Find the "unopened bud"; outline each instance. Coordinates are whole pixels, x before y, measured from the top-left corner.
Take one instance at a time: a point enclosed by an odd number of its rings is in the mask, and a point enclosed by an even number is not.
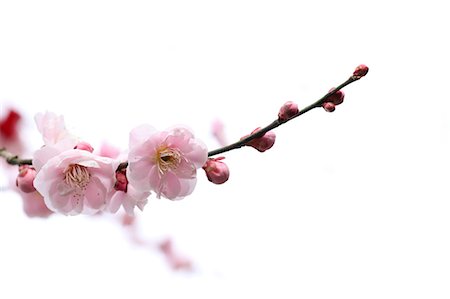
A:
[[[275,133],[271,131],[267,132],[262,136],[252,140],[245,144],[248,146],[254,147],[256,149],[261,152],[263,152],[269,149],[274,145],[276,137]],[[251,134],[258,132],[261,128],[256,128]],[[247,138],[249,135],[242,137],[241,140]]]
[[[298,106],[297,104],[291,101],[287,101],[280,109],[278,115],[278,120],[282,122],[284,122],[290,119],[296,115],[299,111]]]
[[[330,102],[334,104],[335,105],[339,105],[343,103],[345,95],[343,91],[341,90],[339,90],[334,93],[326,98],[325,100],[326,102]],[[329,92],[331,92],[335,89],[334,87],[330,89]]]
[[[22,192],[26,193],[30,193],[36,191],[36,190],[33,184],[36,174],[36,170],[32,167],[28,165],[22,165],[20,166],[19,167],[19,173],[16,179],[16,185]]]
[[[354,77],[358,79],[362,78],[363,77],[368,73],[369,69],[366,65],[362,64],[357,67],[356,68],[353,74]]]
[[[322,104],[322,108],[323,107],[325,111],[330,112],[331,112],[335,111],[335,107],[336,108],[334,103],[330,102],[326,102]]]
[[[127,188],[128,182],[125,172],[127,171],[124,169],[123,170],[117,171],[116,174],[116,182],[114,186],[114,189],[118,191],[120,191],[127,192]]]
[[[94,151],[93,147],[88,143],[83,141],[81,142],[80,142],[73,148],[75,149],[84,150],[92,153]]]
[[[229,169],[227,165],[223,162],[221,160],[225,159],[223,157],[220,157],[216,158],[209,158],[202,168],[204,169],[206,174],[209,181],[215,184],[222,184],[226,182],[229,178]]]

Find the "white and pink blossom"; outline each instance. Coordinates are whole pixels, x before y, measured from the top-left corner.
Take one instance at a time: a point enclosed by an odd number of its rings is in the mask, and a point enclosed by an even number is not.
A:
[[[159,132],[150,126],[146,125],[142,125],[132,130],[130,134],[129,155],[128,160],[127,177],[130,183],[139,191],[154,191],[158,198],[163,197],[173,200],[180,199],[192,193],[196,184],[196,170],[200,168],[205,164],[208,154],[206,146],[200,140],[196,139],[191,131],[184,127],[177,127],[164,131]]]
[[[72,149],[64,152],[48,160],[38,172],[34,181],[34,185],[38,192],[42,195],[47,206],[50,210],[67,215],[86,214],[92,214],[107,209],[108,203],[108,195],[114,187],[115,179],[115,173],[118,163],[109,158],[101,157],[84,150]]]

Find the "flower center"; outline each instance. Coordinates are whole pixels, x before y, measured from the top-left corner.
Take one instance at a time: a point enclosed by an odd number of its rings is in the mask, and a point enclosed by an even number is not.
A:
[[[85,188],[88,184],[90,179],[90,174],[87,167],[81,165],[75,164],[70,164],[66,169],[64,172],[65,177],[64,180],[66,184],[67,185],[73,188],[81,189]]]
[[[157,150],[156,160],[156,164],[157,162],[159,172],[162,176],[164,174],[169,170],[174,170],[178,167],[182,160],[181,155],[177,149],[169,148],[165,146],[161,147]]]

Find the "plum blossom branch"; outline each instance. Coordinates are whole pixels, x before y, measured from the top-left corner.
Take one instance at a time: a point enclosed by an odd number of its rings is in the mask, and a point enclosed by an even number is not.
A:
[[[248,144],[252,141],[263,136],[268,132],[289,121],[301,115],[306,113],[315,108],[320,107],[325,103],[327,99],[338,92],[339,90],[363,77],[367,72],[368,69],[364,69],[365,73],[361,73],[361,69],[365,66],[358,66],[353,75],[344,82],[337,87],[331,90],[315,102],[298,111],[297,113],[284,120],[279,118],[275,120],[267,126],[256,131],[244,138],[232,144],[213,150],[208,152],[208,157],[214,156],[220,154],[236,149],[240,148]]]
[[[307,106],[285,119],[280,118],[280,117],[265,127],[254,131],[249,135],[234,143],[208,152],[208,157],[210,157],[240,148],[263,136],[268,132],[287,122],[316,108],[324,106],[325,110],[330,112],[334,111],[334,104],[331,103],[331,109],[323,104],[328,104],[326,100],[338,93],[341,89],[354,82],[357,81],[366,75],[368,71],[368,67],[364,65],[360,65],[355,70],[352,76],[335,88],[332,89],[315,102]],[[32,165],[32,159],[21,159],[16,155],[9,152],[4,148],[0,148],[0,156],[6,159],[6,162],[12,165]],[[128,162],[126,161],[119,164],[117,168],[117,171],[125,170],[128,166]]]

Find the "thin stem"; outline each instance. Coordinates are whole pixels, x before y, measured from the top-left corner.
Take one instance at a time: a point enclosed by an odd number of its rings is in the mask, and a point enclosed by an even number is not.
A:
[[[0,157],[6,158],[5,159],[8,164],[15,165],[32,165],[32,160],[30,159],[21,159],[16,155],[13,154],[9,152],[4,148],[0,148]]]
[[[281,121],[277,119],[265,127],[250,135],[234,143],[227,146],[216,149],[208,152],[208,157],[220,154],[236,149],[240,148],[244,146],[254,139],[262,137],[266,133],[291,120],[301,115],[306,113],[315,108],[321,107],[327,98],[339,90],[348,85],[360,79],[356,76],[352,76],[337,87],[320,98],[320,99],[299,111],[297,114],[290,118],[285,121]]]

